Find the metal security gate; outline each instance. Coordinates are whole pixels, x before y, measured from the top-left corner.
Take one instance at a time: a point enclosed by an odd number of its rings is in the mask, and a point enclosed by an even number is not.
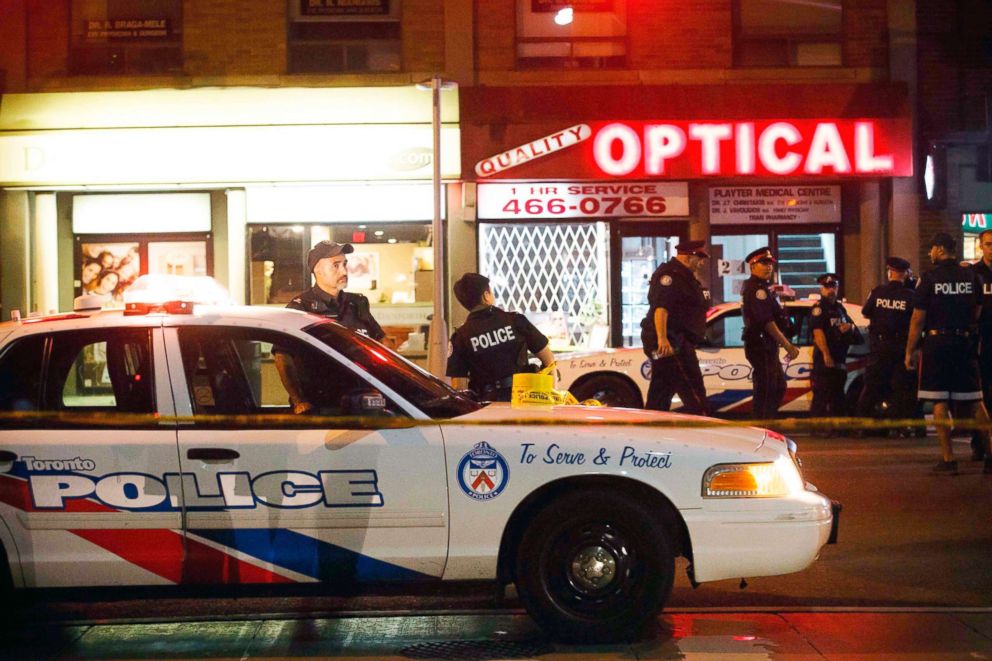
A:
[[[608,278],[609,270],[609,232],[607,223],[599,222],[539,224],[541,223],[511,224],[479,223],[479,271],[491,279],[497,305],[508,310],[523,312],[551,339],[553,350],[596,349],[607,346],[609,331]]]

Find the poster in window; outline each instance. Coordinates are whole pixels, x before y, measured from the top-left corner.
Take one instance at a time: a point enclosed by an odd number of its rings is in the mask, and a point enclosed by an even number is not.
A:
[[[148,273],[188,276],[207,276],[207,246],[205,241],[169,241],[167,242],[148,242]]]
[[[355,252],[348,256],[348,289],[365,290],[371,290],[376,289],[379,278],[379,254],[375,252]]]
[[[556,12],[565,8],[572,8],[576,13],[583,12],[610,12],[614,11],[614,0],[531,0],[531,9],[533,13]]]
[[[82,256],[80,276],[81,290],[83,294],[95,294],[105,297],[105,304],[123,305],[123,292],[133,283],[140,273],[139,242],[131,243],[81,243]]]
[[[390,0],[300,0],[300,16],[386,16],[390,14]]]

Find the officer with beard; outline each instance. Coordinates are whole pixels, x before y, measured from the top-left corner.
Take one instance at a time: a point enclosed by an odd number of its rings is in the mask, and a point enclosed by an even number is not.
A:
[[[791,324],[776,294],[771,288],[771,281],[777,261],[767,246],[748,253],[745,259],[750,269],[751,276],[745,281],[741,291],[744,327],[743,338],[746,357],[752,367],[753,399],[752,412],[757,419],[769,419],[776,417],[786,388],[785,379],[779,357],[779,349],[784,348],[790,361],[799,356],[799,349],[793,345],[786,335],[791,329]]]
[[[327,317],[361,334],[380,341],[386,334],[371,314],[369,301],[364,295],[343,291],[348,284],[347,261],[346,256],[354,251],[353,245],[324,240],[315,245],[308,254],[307,263],[308,269],[314,276],[315,284],[290,301],[285,307]],[[302,414],[312,410],[312,405],[303,394],[300,377],[292,356],[278,347],[272,347],[276,367],[290,400],[294,413]]]
[[[908,418],[914,414],[914,375],[905,370],[902,360],[913,309],[912,305],[913,291],[905,285],[910,273],[910,262],[894,255],[886,261],[887,282],[871,291],[861,313],[870,320],[868,332],[870,352],[864,378],[864,384],[857,403],[856,416],[861,417],[872,417],[875,408],[882,399],[884,389],[890,385],[892,394],[892,416],[898,419]]]
[[[825,273],[818,278],[821,297],[811,308],[811,326],[814,344],[812,377],[813,387],[811,413],[815,418],[827,415],[840,416],[844,414],[844,388],[847,376],[846,361],[850,346],[861,342],[862,338],[837,295],[840,284],[838,276],[833,273]]]
[[[695,273],[708,256],[704,241],[684,241],[676,246],[676,256],[656,269],[650,280],[648,299],[650,306],[648,314],[641,324],[643,349],[651,360],[652,374],[645,408],[666,411],[670,409],[673,394],[679,394],[685,412],[702,415],[708,414],[705,388],[695,348],[704,339],[706,313],[709,306],[709,292],[703,288]]]

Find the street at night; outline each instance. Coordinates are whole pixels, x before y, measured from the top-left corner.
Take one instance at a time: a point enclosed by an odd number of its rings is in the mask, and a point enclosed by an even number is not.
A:
[[[933,433],[927,439],[863,439],[796,437],[808,479],[843,504],[839,543],[824,547],[820,559],[803,572],[782,576],[748,579],[746,589],[729,580],[693,588],[680,570],[668,608],[645,638],[633,644],[587,648],[558,645],[543,635],[511,594],[497,605],[489,591],[462,586],[431,594],[400,596],[394,591],[330,597],[311,587],[276,591],[250,587],[240,591],[142,592],[130,598],[86,591],[58,592],[20,598],[7,622],[8,658],[298,657],[389,658],[707,658],[715,654],[752,655],[744,658],[979,658],[992,654],[992,483],[978,462],[967,462],[966,438],[955,443],[963,470],[957,477],[932,476],[929,471],[937,451]]]

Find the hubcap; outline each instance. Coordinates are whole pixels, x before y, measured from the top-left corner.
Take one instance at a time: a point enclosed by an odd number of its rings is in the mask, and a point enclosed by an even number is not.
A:
[[[571,564],[571,576],[576,587],[588,591],[598,591],[610,584],[616,576],[617,560],[611,552],[602,546],[596,545],[583,548],[574,558]]]

